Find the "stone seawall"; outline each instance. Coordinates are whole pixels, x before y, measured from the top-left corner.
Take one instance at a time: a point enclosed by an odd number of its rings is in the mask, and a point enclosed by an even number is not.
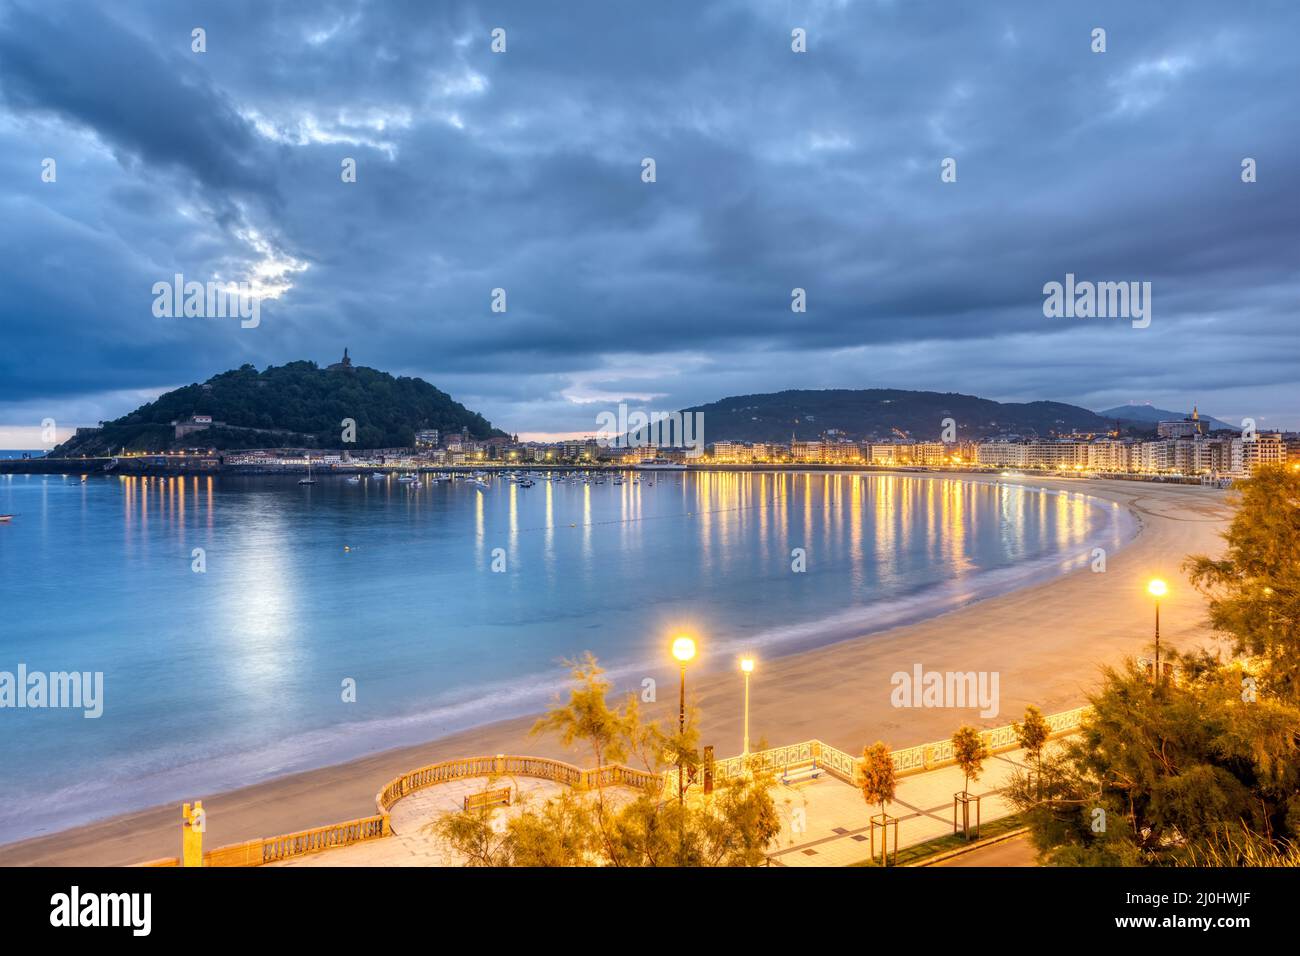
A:
[[[70,475],[88,475],[111,474],[171,476],[202,474],[216,474],[221,470],[220,464],[209,459],[176,462],[163,465],[127,458],[121,459],[111,468],[106,468],[114,459],[108,458],[65,459],[41,458],[29,459],[0,460],[0,474],[23,475],[59,474]]]

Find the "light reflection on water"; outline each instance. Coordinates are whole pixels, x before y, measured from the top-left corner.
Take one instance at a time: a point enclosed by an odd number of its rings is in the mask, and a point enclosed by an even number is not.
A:
[[[1082,495],[939,477],[870,474],[713,472],[694,474],[648,473],[619,485],[543,481],[524,489],[495,478],[487,493],[456,483],[405,485],[322,476],[313,487],[288,478],[0,477],[0,511],[21,515],[0,533],[0,669],[105,671],[105,715],[94,721],[66,711],[0,710],[0,841],[30,835],[32,822],[48,828],[331,762],[539,708],[563,678],[562,660],[591,649],[608,665],[619,689],[674,679],[663,652],[664,637],[682,626],[699,632],[702,666],[727,666],[742,645],[774,654],[887,627],[1079,564],[1094,546],[1115,547],[1130,532],[1119,508]],[[358,702],[341,703],[341,681],[357,680]],[[807,572],[791,573],[793,548],[806,549]],[[191,572],[194,548],[206,551],[207,574]],[[490,573],[495,548],[506,554],[507,572]]]

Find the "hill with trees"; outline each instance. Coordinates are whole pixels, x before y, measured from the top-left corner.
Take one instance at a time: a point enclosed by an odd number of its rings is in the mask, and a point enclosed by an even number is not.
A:
[[[52,457],[92,456],[127,451],[156,451],[192,447],[224,449],[266,447],[340,448],[343,419],[356,421],[356,449],[411,446],[417,430],[437,429],[445,434],[466,428],[474,439],[505,436],[482,416],[468,409],[432,385],[418,378],[398,377],[371,368],[356,366],[320,368],[312,361],[297,361],[259,371],[250,364],[169,392],[118,419],[103,423],[101,429],[75,436],[52,451]],[[176,438],[174,424],[196,415],[210,416],[218,426]]]
[[[1101,432],[1114,428],[1115,422],[1082,407],[1056,402],[1004,403],[962,394],[891,389],[831,389],[823,390],[790,390],[774,393],[735,396],[684,410],[703,413],[708,440],[776,442],[792,438],[813,439],[832,429],[854,439],[892,439],[939,440],[945,418],[954,419],[957,439],[974,439],[1005,435],[1043,438],[1074,432]]]
[[[1098,414],[1109,419],[1153,425],[1161,421],[1177,421],[1189,416],[1191,412],[1176,412],[1155,407],[1148,404],[1128,404],[1099,411]],[[1227,430],[1240,431],[1241,429],[1208,415],[1201,415],[1200,419],[1209,431]]]

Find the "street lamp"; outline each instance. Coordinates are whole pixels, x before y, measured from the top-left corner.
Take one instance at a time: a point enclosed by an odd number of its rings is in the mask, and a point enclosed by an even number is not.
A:
[[[680,667],[679,728],[679,736],[684,735],[685,723],[685,687],[686,665],[695,657],[696,649],[695,641],[690,636],[682,635],[674,640],[672,646],[672,655],[679,661]],[[684,804],[684,770],[682,760],[682,755],[679,747],[678,760],[679,782],[679,804]]]
[[[750,748],[749,723],[749,699],[750,677],[755,663],[752,657],[741,658],[740,665],[741,669],[744,674],[744,731],[742,756],[748,757]]]
[[[1155,598],[1155,650],[1154,683],[1158,688],[1159,682],[1159,642],[1160,638],[1159,623],[1159,616],[1160,600],[1167,592],[1167,585],[1162,579],[1153,579],[1148,583],[1147,592]]]

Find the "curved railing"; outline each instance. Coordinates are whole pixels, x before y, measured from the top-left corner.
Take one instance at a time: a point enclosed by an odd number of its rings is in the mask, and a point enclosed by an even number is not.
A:
[[[522,776],[551,780],[576,789],[621,785],[644,789],[658,784],[660,776],[620,764],[613,764],[594,769],[584,770],[566,762],[548,758],[519,755],[496,755],[471,757],[445,761],[419,768],[393,779],[376,794],[376,805],[380,814],[387,817],[394,804],[405,796],[427,787],[454,780],[477,777]]]
[[[955,764],[951,739],[891,751],[896,775],[903,776]],[[1049,729],[1049,739],[1078,730],[1084,717],[1091,711],[1091,707],[1083,707],[1047,716],[1043,717]],[[994,754],[1018,749],[1020,745],[1013,725],[1003,725],[999,727],[978,731],[989,751]],[[854,768],[857,764],[857,759],[851,757]]]
[[[262,863],[268,863],[317,852],[323,850],[381,838],[387,835],[386,818],[380,814],[370,817],[273,837],[262,841]]]
[[[376,794],[376,802],[379,813],[386,816],[396,802],[410,793],[434,785],[464,778],[496,775],[498,757],[478,756],[444,761],[419,768],[393,779]]]
[[[653,774],[618,763],[585,770],[565,762],[548,758],[505,754],[452,759],[421,767],[392,779],[376,795],[377,815],[222,847],[204,854],[204,866],[255,866],[391,836],[390,810],[406,795],[435,785],[461,779],[481,777],[522,776],[551,780],[579,790],[621,785],[658,793],[663,787],[674,793],[678,782],[675,769]],[[818,740],[812,740],[716,761],[713,766],[714,782],[724,782],[742,776],[749,769],[764,772],[779,772],[816,762],[828,775],[855,785],[859,759]],[[892,751],[896,775],[903,776],[954,764],[951,739]],[[1076,731],[1092,708],[1084,707],[1044,717],[1052,737]],[[989,750],[995,754],[1019,747],[1013,724],[979,731]],[[177,864],[174,857],[137,865],[166,866]]]
[[[219,847],[203,854],[203,865],[211,867],[232,867],[255,866],[284,860],[330,849],[383,838],[389,835],[386,816],[376,815],[370,817]]]
[[[808,765],[814,762],[828,774],[851,784],[856,784],[859,759],[816,739],[799,743],[752,753],[747,758],[738,756],[716,761],[714,765],[714,782],[723,782],[742,776],[748,767],[757,772],[776,772]],[[904,776],[955,764],[951,738],[891,751],[896,775]],[[995,754],[1017,749],[1020,745],[1013,725],[1004,725],[978,732],[990,752]],[[1044,716],[1051,738],[1077,730],[1090,707],[1081,707],[1073,710]],[[664,772],[663,778],[666,785],[676,787],[676,771],[671,769]]]

